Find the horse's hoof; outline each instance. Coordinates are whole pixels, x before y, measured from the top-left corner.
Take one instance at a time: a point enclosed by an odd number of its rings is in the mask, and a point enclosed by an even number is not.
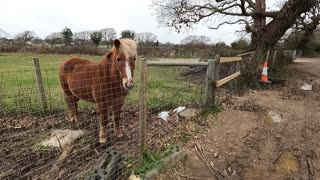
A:
[[[82,126],[80,125],[82,124],[76,124],[76,128],[79,130],[80,130]]]
[[[101,145],[104,144],[106,144],[106,138],[100,138],[99,141]]]
[[[118,140],[119,139],[120,139],[124,136],[123,133],[120,133],[116,135]]]

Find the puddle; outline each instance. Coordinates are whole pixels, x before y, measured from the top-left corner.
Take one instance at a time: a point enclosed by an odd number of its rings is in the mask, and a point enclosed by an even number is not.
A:
[[[288,174],[293,173],[297,171],[298,171],[299,167],[299,162],[297,158],[291,153],[289,152],[285,152],[278,160],[276,163],[276,167],[277,171],[279,171],[284,174]]]

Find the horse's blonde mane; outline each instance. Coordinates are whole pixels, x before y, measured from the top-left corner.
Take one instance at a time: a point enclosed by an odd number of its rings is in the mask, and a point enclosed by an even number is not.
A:
[[[125,54],[127,58],[131,57],[135,57],[136,59],[137,55],[137,45],[135,41],[131,39],[120,39],[120,47],[119,49],[120,53],[121,53]]]

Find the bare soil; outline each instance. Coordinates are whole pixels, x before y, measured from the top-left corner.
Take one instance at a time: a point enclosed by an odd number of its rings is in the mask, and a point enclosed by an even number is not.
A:
[[[126,179],[130,173],[135,164],[139,159],[139,137],[138,132],[139,128],[138,113],[138,107],[127,107],[123,109],[121,125],[124,129],[124,136],[120,139],[115,138],[113,132],[112,124],[109,124],[108,138],[108,142],[107,146],[100,146],[98,139],[98,123],[97,121],[98,115],[89,109],[80,110],[82,126],[80,129],[84,130],[85,135],[75,142],[75,147],[60,169],[58,174],[48,174],[53,165],[62,153],[61,149],[53,149],[37,146],[44,138],[48,137],[53,129],[75,129],[74,124],[65,120],[64,116],[65,112],[54,112],[52,116],[39,117],[31,115],[24,115],[20,117],[4,115],[0,116],[0,179],[74,179],[72,178],[82,179],[92,171],[96,167],[101,156],[108,150],[114,150],[120,152],[124,161],[123,170],[115,179]],[[158,150],[173,142],[181,140],[182,135],[187,133],[189,121],[181,118],[170,118],[167,122],[157,118],[157,112],[148,112],[148,149]]]
[[[158,180],[177,179],[235,179],[256,180],[303,179],[316,180],[320,179],[320,58],[303,58],[295,60],[294,64],[290,66],[296,74],[285,82],[283,86],[273,85],[262,87],[258,90],[251,90],[244,94],[226,98],[223,94],[220,94],[221,100],[224,110],[216,116],[208,116],[207,130],[203,133],[193,135],[193,137],[183,148],[187,155],[187,157],[184,161],[179,163],[173,168],[159,175]],[[212,174],[202,160],[200,159],[195,150],[196,145],[203,146],[205,157],[216,169],[214,172],[218,176],[216,177]],[[281,115],[282,119],[281,123],[273,123],[268,115],[270,111],[276,112]],[[300,89],[304,82],[314,85],[312,91],[304,91]]]

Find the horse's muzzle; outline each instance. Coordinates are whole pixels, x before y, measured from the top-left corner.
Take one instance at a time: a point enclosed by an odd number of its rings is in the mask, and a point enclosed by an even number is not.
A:
[[[126,88],[130,90],[131,89],[134,87],[134,83],[126,83],[124,84]]]

